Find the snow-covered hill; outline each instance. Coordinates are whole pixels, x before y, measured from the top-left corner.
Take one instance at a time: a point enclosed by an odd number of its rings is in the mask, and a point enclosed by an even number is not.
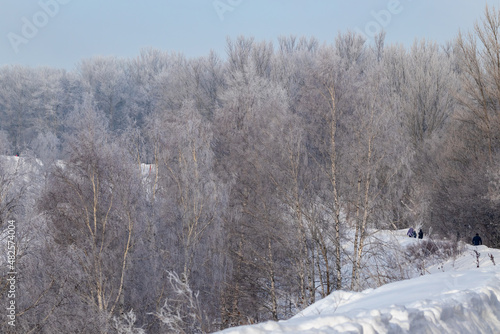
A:
[[[465,251],[458,257],[426,268],[426,275],[402,281],[387,284],[376,289],[369,289],[358,293],[352,292],[338,291],[310,306],[289,320],[277,322],[268,322],[255,325],[232,328],[221,332],[226,334],[233,333],[249,334],[266,333],[500,333],[500,251],[482,246],[477,247],[466,245]],[[402,243],[406,244],[419,241],[418,239],[398,238]],[[475,250],[480,253],[478,269]],[[494,265],[496,259],[499,265]]]

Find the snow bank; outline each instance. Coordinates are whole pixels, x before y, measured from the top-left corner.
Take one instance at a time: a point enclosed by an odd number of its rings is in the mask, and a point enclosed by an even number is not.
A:
[[[289,320],[277,322],[268,322],[260,324],[227,329],[221,333],[255,334],[260,333],[500,333],[500,270],[490,259],[489,254],[500,261],[500,251],[482,246],[477,247],[469,246],[459,258],[428,268],[431,274],[388,284],[375,289],[369,289],[359,293],[338,291],[304,310]],[[480,253],[480,268],[477,267],[474,249]]]

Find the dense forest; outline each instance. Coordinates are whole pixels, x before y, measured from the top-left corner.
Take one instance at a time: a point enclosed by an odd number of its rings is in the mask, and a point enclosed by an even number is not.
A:
[[[478,232],[489,247],[500,247],[500,167],[500,13],[489,9],[470,33],[460,33],[455,41],[442,45],[421,39],[410,46],[386,45],[383,32],[371,43],[352,32],[340,33],[333,43],[323,44],[314,38],[282,37],[273,43],[246,37],[228,39],[225,56],[214,54],[192,59],[155,49],[145,49],[135,58],[97,57],[80,61],[73,70],[0,66],[0,227],[4,240],[12,220],[16,225],[16,328],[18,333],[204,333],[248,323],[287,318],[337,289],[358,291],[372,286],[364,266],[369,259],[365,240],[373,229],[421,228],[432,238],[469,241]],[[9,278],[7,265],[1,265],[1,305],[8,305]],[[0,312],[3,333],[10,331],[6,312]],[[405,277],[379,277],[379,285]],[[346,242],[353,244],[353,251],[344,248]]]

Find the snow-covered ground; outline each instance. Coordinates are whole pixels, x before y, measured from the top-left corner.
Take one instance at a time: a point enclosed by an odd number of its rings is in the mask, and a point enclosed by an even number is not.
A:
[[[445,261],[426,268],[426,275],[387,284],[375,289],[370,289],[360,292],[337,291],[307,308],[289,320],[276,322],[267,322],[259,324],[228,329],[221,333],[227,334],[232,333],[250,334],[265,333],[500,333],[500,250],[479,246],[475,247],[466,245],[465,251],[456,258]],[[422,241],[416,239],[402,237],[403,231],[396,231],[397,238],[403,246]],[[481,254],[478,269],[474,250]],[[494,266],[490,253],[498,264]]]

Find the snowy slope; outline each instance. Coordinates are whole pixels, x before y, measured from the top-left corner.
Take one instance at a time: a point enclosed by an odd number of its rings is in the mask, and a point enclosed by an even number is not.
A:
[[[427,268],[429,274],[406,280],[387,284],[376,289],[370,289],[357,293],[338,291],[310,306],[289,320],[277,322],[271,322],[228,329],[221,333],[233,333],[249,334],[266,333],[500,333],[500,250],[490,249],[485,246],[466,246],[465,252],[456,259]],[[477,267],[474,249],[480,253],[480,268]],[[409,238],[400,240],[405,243],[418,242]],[[494,265],[488,254],[492,254],[498,265]]]

